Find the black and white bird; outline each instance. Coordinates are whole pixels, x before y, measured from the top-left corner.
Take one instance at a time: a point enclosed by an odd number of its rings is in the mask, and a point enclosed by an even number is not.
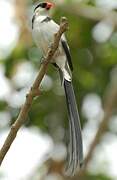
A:
[[[55,65],[59,71],[61,80],[64,87],[66,97],[66,101],[68,110],[69,120],[69,140],[68,147],[67,162],[66,171],[67,175],[73,175],[75,174],[77,170],[79,170],[82,165],[83,161],[83,151],[82,138],[80,121],[77,106],[74,92],[72,82],[72,75],[73,67],[71,59],[70,51],[66,40],[65,35],[62,35],[57,51],[56,51],[54,56],[51,61],[51,63]],[[44,56],[47,52],[48,48],[53,41],[54,35],[59,29],[59,25],[54,22],[50,17],[49,15],[49,11],[53,5],[52,3],[48,2],[41,2],[36,6],[34,10],[34,14],[32,20],[32,35],[37,46],[42,51],[43,55]]]

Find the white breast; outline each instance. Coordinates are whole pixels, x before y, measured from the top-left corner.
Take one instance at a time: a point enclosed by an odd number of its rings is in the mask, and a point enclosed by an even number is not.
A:
[[[53,40],[54,35],[58,30],[59,27],[55,22],[54,25],[52,20],[47,22],[43,22],[46,17],[47,16],[39,16],[35,18],[33,32],[32,32],[34,40],[37,46],[42,50],[44,54],[47,52],[48,47]]]
[[[53,42],[54,34],[58,32],[59,28],[59,25],[57,24],[52,20],[44,22],[43,22],[46,17],[47,19],[47,16],[38,16],[37,18],[36,16],[34,23],[32,32],[34,40],[39,49],[42,50],[44,56],[46,54],[48,49],[49,45]],[[68,72],[69,67],[66,71],[65,65],[66,63],[66,56],[62,47],[61,42],[60,43],[59,47],[54,56],[52,60],[52,62],[56,62],[56,63],[63,72],[65,78],[70,81],[71,79],[71,75],[69,71]],[[65,40],[65,36],[63,34],[61,38]],[[68,62],[67,65],[68,67]]]

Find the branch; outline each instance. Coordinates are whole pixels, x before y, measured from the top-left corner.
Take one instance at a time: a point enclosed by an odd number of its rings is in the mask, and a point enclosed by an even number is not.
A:
[[[66,18],[62,18],[60,23],[60,27],[58,31],[55,35],[54,37],[54,41],[51,45],[44,59],[44,63],[41,65],[40,70],[29,92],[26,97],[26,99],[24,105],[22,107],[17,119],[16,120],[14,124],[13,124],[9,133],[0,151],[0,165],[1,165],[4,158],[10,148],[11,145],[16,137],[17,133],[20,128],[24,123],[26,120],[26,118],[31,107],[32,103],[34,97],[39,96],[40,93],[39,88],[41,82],[44,76],[47,71],[47,69],[48,65],[57,49],[59,44],[60,39],[62,35],[68,28],[68,22]]]
[[[32,42],[31,33],[29,30],[29,28],[27,24],[28,20],[27,19],[27,7],[28,1],[20,0],[14,0],[14,7],[15,13],[13,18],[13,22],[14,20],[18,25],[20,29],[19,40],[17,44],[18,45],[20,43],[27,47],[29,47],[30,46]]]
[[[89,163],[92,158],[94,151],[97,145],[101,140],[101,139],[108,128],[109,121],[110,121],[115,108],[117,103],[117,85],[111,85],[106,93],[106,97],[104,107],[104,116],[102,122],[100,124],[97,132],[92,143],[91,143],[89,151],[84,161],[84,165],[82,170],[81,170],[77,176],[78,177],[84,176],[87,169]]]
[[[85,163],[84,168],[86,168],[90,159],[92,158],[93,153],[96,146],[99,142],[101,138],[107,129],[108,128],[108,124],[113,112],[115,104],[117,101],[117,91],[113,91],[112,94],[108,95],[110,96],[107,100],[105,110],[105,114],[103,119],[100,125],[99,124],[99,128],[93,141],[90,147],[89,153],[88,154],[86,158],[85,159]]]
[[[71,3],[69,4],[59,5],[59,8],[69,13],[74,14],[74,15],[80,17],[78,16],[84,17],[90,19],[94,21],[100,21],[104,19],[109,19],[112,24],[116,26],[117,26],[117,15],[116,11],[112,10],[110,10],[102,8],[96,7],[89,5],[88,5],[81,3]]]

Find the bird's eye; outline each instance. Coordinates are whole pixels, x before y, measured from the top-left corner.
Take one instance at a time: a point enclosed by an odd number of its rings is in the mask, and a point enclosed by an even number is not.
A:
[[[46,8],[47,4],[48,3],[40,3],[35,7],[34,11],[40,7],[42,8]]]
[[[48,3],[42,3],[41,6],[42,8],[46,8],[47,4]]]

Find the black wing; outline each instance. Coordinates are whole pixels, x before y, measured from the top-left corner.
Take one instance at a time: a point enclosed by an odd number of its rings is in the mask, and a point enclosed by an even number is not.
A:
[[[51,21],[51,18],[47,16],[44,20],[40,21],[42,22],[40,23],[47,22]]]
[[[71,55],[67,44],[66,41],[62,40],[61,39],[62,46],[66,55],[70,69],[71,69],[72,72],[73,70],[73,66],[71,58]]]

